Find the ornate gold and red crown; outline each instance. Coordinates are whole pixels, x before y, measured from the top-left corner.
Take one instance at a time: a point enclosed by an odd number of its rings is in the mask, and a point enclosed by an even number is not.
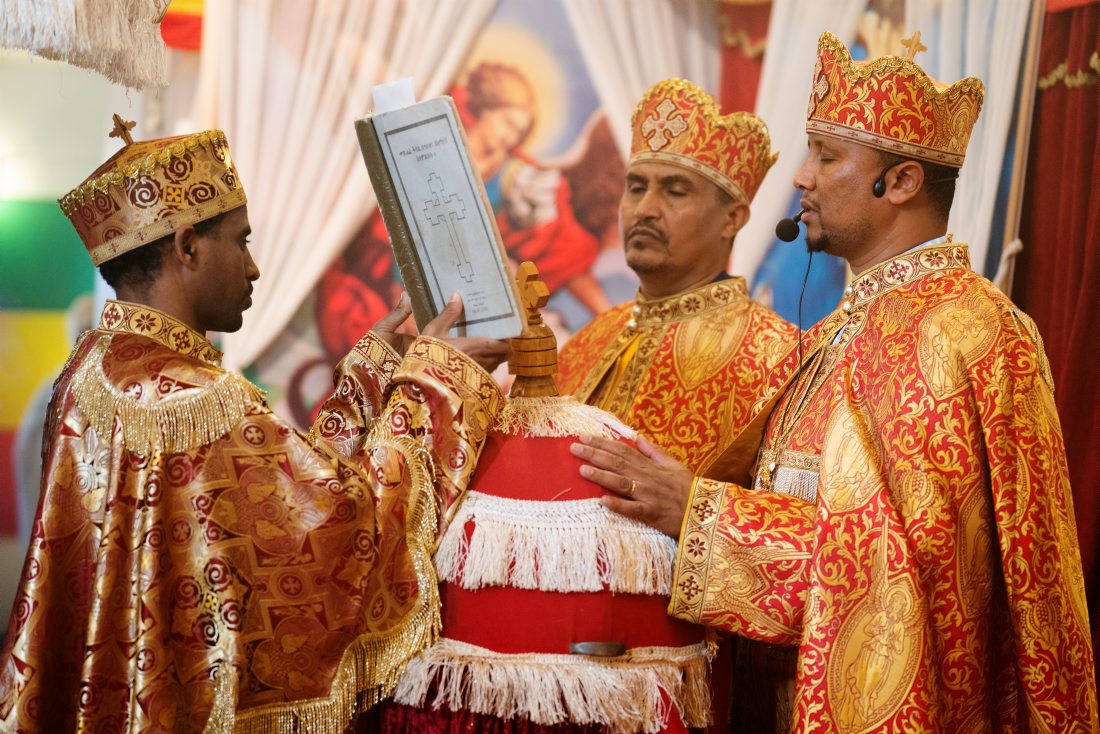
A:
[[[80,185],[58,201],[62,209],[72,223],[96,266],[140,246],[156,240],[183,226],[208,219],[246,203],[246,197],[230,155],[225,135],[221,130],[211,130],[192,135],[132,142],[124,129],[123,136],[128,144],[103,164]]]
[[[766,124],[752,113],[740,112],[722,116],[711,97],[691,82],[678,78],[657,83],[642,97],[632,118],[633,131],[630,162],[657,161],[682,166],[707,178],[740,202],[750,203],[765,175],[779,155],[770,151],[770,137]]]
[[[984,95],[984,87],[980,79],[969,77],[947,86],[929,77],[912,59],[916,52],[924,49],[917,34],[903,42],[909,49],[906,57],[886,56],[864,62],[853,61],[846,46],[833,34],[825,31],[819,38],[818,55],[807,113],[807,131],[855,141],[881,150],[954,167],[961,167],[972,130],[978,118]]]

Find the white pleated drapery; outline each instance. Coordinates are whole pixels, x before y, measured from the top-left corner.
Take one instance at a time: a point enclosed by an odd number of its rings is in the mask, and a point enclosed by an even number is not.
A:
[[[962,3],[937,0],[906,0],[906,27],[922,33],[921,40],[929,48],[914,59],[932,76],[947,85],[967,76],[980,78],[985,86],[985,96],[979,119],[973,131],[959,179],[948,227],[958,240],[969,244],[972,269],[993,278],[998,264],[986,265],[997,207],[998,188],[1006,161],[1005,153],[1015,115],[1016,93],[1023,67],[1023,53],[1031,3],[1026,1],[972,0]],[[1020,248],[1009,246],[1003,255],[1013,258]],[[1026,155],[1026,151],[1016,151],[1016,155]]]
[[[563,0],[588,71],[607,116],[617,146],[624,159],[628,159],[631,135],[630,120],[636,106],[647,89],[659,81],[669,78],[686,78],[717,98],[721,59],[714,0]]]
[[[239,369],[251,364],[286,326],[334,257],[344,248],[372,211],[375,201],[353,128],[354,120],[365,115],[371,107],[370,86],[412,76],[418,100],[446,92],[497,0],[371,0],[317,0],[207,0],[204,13],[204,48],[199,86],[199,124],[224,129],[248,198],[249,216],[254,232],[252,250],[262,275],[241,332],[224,335],[225,365]]]
[[[822,31],[828,30],[849,45],[854,41],[860,19],[866,7],[866,0],[774,0],[769,22],[767,43],[758,92],[755,112],[768,125],[773,147],[780,156],[765,178],[753,201],[750,220],[737,236],[731,262],[731,272],[746,276],[750,282],[775,239],[775,222],[786,216],[794,193],[793,179],[806,154],[806,112],[816,60],[818,39]]]

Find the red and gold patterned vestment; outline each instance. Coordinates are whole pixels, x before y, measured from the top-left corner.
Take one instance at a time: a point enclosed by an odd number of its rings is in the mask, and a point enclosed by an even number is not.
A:
[[[378,338],[368,334],[336,369],[335,390],[307,437],[270,412],[259,389],[220,366],[220,355],[204,337],[163,313],[131,303],[109,301],[98,328],[82,335],[55,388],[44,447],[43,496],[0,664],[0,718],[6,731],[286,731],[303,724],[311,731],[342,731],[354,714],[389,692],[408,659],[433,641],[439,627],[437,587],[430,554],[438,532],[438,506],[446,510],[464,488],[487,431],[504,400],[493,380],[472,361],[438,340],[419,338],[403,361]]]
[[[855,280],[840,309],[806,335],[808,365],[770,414],[753,488],[696,479],[680,539],[671,614],[765,642],[799,646],[793,730],[853,732],[1096,731],[1096,690],[1079,552],[1064,453],[1045,354],[1032,322],[988,282],[970,270],[965,246],[949,242],[913,250],[874,267]]]
[[[562,393],[607,410],[699,474],[721,457],[732,439],[758,415],[796,367],[796,328],[768,309],[749,299],[743,277],[719,280],[687,292],[660,299],[648,299],[639,293],[636,301],[622,304],[597,317],[567,342],[560,355],[558,384]],[[751,468],[752,456],[743,469]]]

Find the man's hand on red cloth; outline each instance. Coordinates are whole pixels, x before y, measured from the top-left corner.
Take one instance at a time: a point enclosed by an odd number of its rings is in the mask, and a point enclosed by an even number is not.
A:
[[[581,475],[610,491],[613,495],[601,498],[602,504],[610,510],[644,523],[674,538],[678,538],[694,477],[690,470],[643,436],[638,435],[636,449],[624,443],[599,437],[580,437],[580,443],[571,444],[571,454],[589,463],[580,468]]]

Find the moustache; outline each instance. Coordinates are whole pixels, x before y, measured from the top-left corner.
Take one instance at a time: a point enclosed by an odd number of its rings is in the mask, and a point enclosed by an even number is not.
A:
[[[647,235],[662,242],[666,242],[667,238],[665,234],[659,230],[651,226],[643,224],[636,224],[628,229],[626,235],[626,240],[629,241],[635,236],[639,234]]]

